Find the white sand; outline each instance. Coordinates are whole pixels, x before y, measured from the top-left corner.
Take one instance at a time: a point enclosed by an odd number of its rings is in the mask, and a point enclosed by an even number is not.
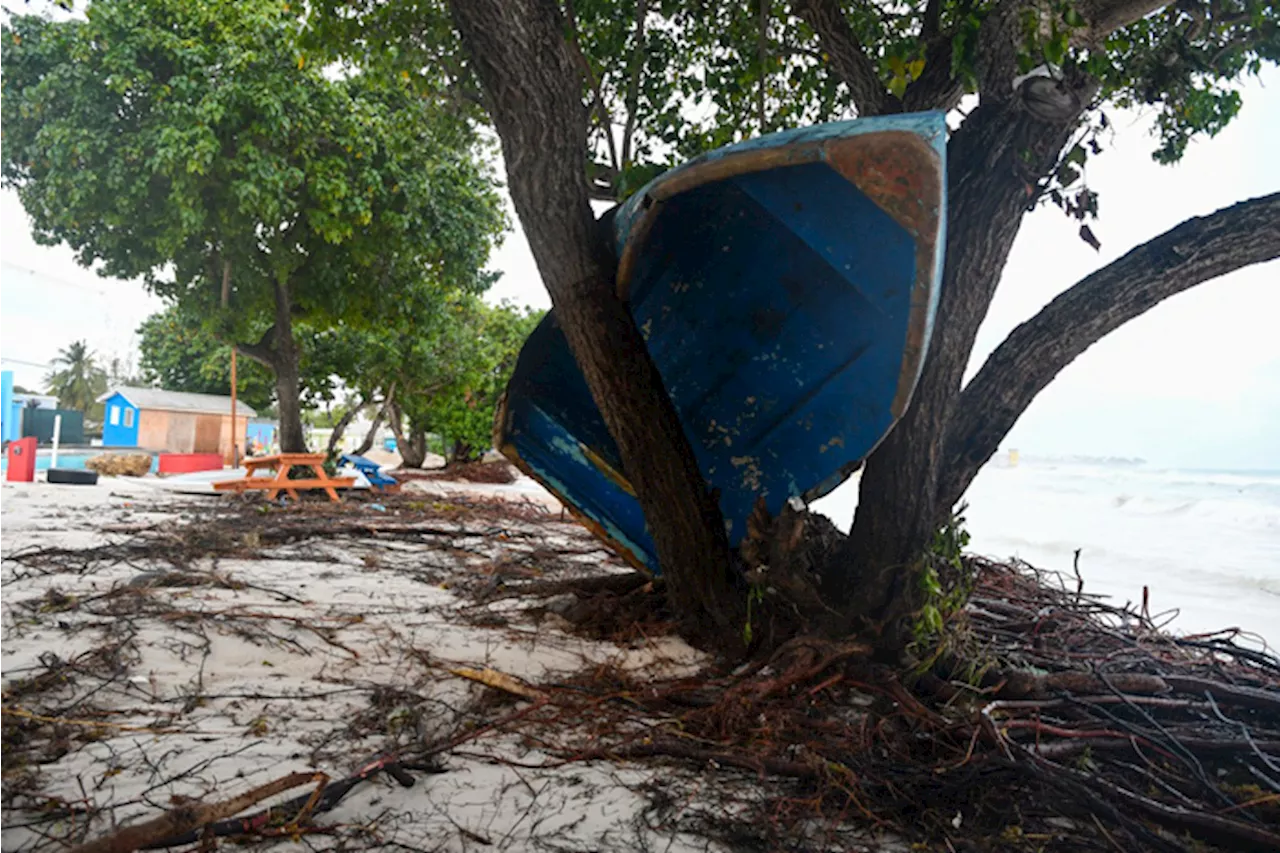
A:
[[[78,839],[98,836],[112,824],[157,815],[176,794],[216,802],[292,771],[320,770],[340,779],[375,755],[446,734],[470,701],[489,689],[448,674],[452,666],[492,667],[536,684],[606,661],[664,676],[695,669],[700,655],[670,637],[636,650],[580,639],[525,617],[511,600],[491,606],[514,620],[508,627],[475,627],[457,618],[463,602],[435,579],[469,562],[479,565],[531,548],[531,543],[460,529],[450,551],[436,544],[374,539],[310,540],[263,550],[264,559],[207,561],[192,568],[259,587],[239,589],[211,586],[155,588],[144,599],[155,604],[114,619],[84,602],[162,565],[121,563],[81,570],[73,559],[60,569],[36,571],[10,557],[28,547],[83,547],[123,541],[132,529],[181,524],[184,510],[233,497],[193,497],[163,493],[135,480],[105,478],[96,487],[5,484],[0,492],[0,533],[3,537],[3,671],[7,713],[35,710],[9,689],[56,656],[64,661],[103,645],[124,644],[125,671],[112,681],[82,676],[54,693],[30,697],[40,710],[92,707],[111,714],[97,741],[75,736],[37,769],[37,797],[59,797],[101,810],[86,832],[82,820],[55,824],[53,834]],[[648,825],[643,784],[675,770],[579,763],[556,769],[524,769],[487,762],[476,755],[491,754],[535,764],[547,757],[508,736],[492,736],[469,743],[469,756],[448,755],[440,775],[418,775],[414,788],[403,789],[383,776],[360,786],[318,823],[343,826],[345,844],[358,848],[391,844],[417,850],[652,849],[673,851],[710,849],[705,842]],[[61,849],[22,826],[33,813],[11,809],[4,815],[3,850]],[[333,846],[335,838],[308,835],[303,842],[274,841],[277,849]],[[560,539],[574,530],[549,515],[542,532]],[[86,604],[61,610],[50,596],[55,590]]]

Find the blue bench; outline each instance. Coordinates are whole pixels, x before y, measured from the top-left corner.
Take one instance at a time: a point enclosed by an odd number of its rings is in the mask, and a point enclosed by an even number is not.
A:
[[[352,466],[358,471],[363,474],[372,486],[386,492],[398,491],[400,485],[398,481],[382,473],[377,463],[361,455],[349,454],[343,454],[340,458],[340,463]]]

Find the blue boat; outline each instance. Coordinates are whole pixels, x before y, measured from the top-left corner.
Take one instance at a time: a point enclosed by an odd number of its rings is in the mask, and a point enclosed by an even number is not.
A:
[[[860,119],[768,135],[711,152],[657,178],[619,207],[613,223],[618,259],[617,285],[643,335],[709,486],[717,489],[731,544],[740,541],[758,496],[775,515],[792,497],[812,502],[848,478],[902,416],[916,384],[929,340],[940,285],[945,227],[945,123],[941,112]],[[513,463],[542,484],[636,567],[658,575],[658,556],[617,451],[552,311],[524,345],[495,424],[496,445]]]

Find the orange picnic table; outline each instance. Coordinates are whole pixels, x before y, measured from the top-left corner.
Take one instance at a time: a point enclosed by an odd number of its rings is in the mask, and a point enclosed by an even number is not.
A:
[[[219,491],[232,491],[241,493],[254,490],[266,490],[268,500],[274,500],[282,490],[296,501],[299,496],[299,490],[323,489],[332,502],[340,500],[337,489],[351,487],[355,482],[355,478],[330,478],[323,468],[326,454],[298,453],[282,453],[266,456],[245,458],[246,475],[239,479],[215,482],[213,488]],[[310,469],[314,476],[310,477],[290,478],[291,471],[298,467]]]

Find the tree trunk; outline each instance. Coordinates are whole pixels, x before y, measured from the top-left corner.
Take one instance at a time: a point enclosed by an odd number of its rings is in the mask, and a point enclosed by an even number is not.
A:
[[[1029,404],[1063,369],[1097,340],[1171,296],[1240,268],[1280,257],[1280,192],[1236,204],[1205,217],[1191,219],[1135,249],[1066,290],[1031,319],[1017,327],[993,353],[963,391],[948,430],[938,492],[939,506],[949,507],[957,501]]]
[[[1015,100],[1010,87],[1008,99],[985,98],[948,143],[948,219],[946,260],[936,321],[925,365],[908,411],[868,460],[861,476],[858,511],[836,570],[828,573],[825,586],[830,601],[841,603],[855,627],[878,635],[881,647],[892,653],[910,640],[907,621],[922,603],[920,576],[923,554],[950,507],[936,501],[943,441],[969,355],[1040,176],[1052,169],[1080,113],[1052,123],[1040,121]]]
[[[563,22],[554,0],[453,0],[450,9],[486,95],[486,103],[502,143],[511,196],[567,340],[621,455],[625,472],[636,491],[667,580],[668,593],[689,635],[726,647],[740,646],[746,595],[730,579],[728,545],[719,508],[699,472],[690,445],[626,304],[615,294],[614,258],[594,220],[589,206],[586,173],[587,116],[581,98],[581,75],[565,42]]]
[[[881,82],[878,70],[867,54],[850,25],[842,4],[839,0],[801,0],[793,5],[794,10],[818,35],[821,47],[839,78],[845,83],[859,117],[873,116],[885,112],[899,112],[900,106]]]
[[[275,342],[273,367],[276,373],[279,420],[279,441],[281,452],[298,453],[307,451],[301,416],[299,365],[299,356],[292,332],[292,304],[288,280],[277,280],[275,287]]]
[[[425,434],[422,430],[412,430],[412,440],[406,436],[403,425],[404,415],[398,404],[392,402],[389,407],[390,418],[389,422],[397,442],[397,451],[401,458],[401,465],[405,468],[422,468],[424,463],[427,450],[427,444]]]
[[[354,455],[364,455],[371,450],[376,439],[377,433],[385,420],[389,408],[394,398],[395,385],[393,383],[377,412],[371,426],[360,445],[354,451]]]
[[[411,424],[410,433],[410,441],[411,455],[418,461],[415,467],[422,468],[425,462],[425,459],[429,452],[427,434],[425,430]]]
[[[326,453],[331,456],[335,453],[346,430],[350,424],[365,406],[363,399],[359,399],[355,405],[349,406],[332,430],[327,446]]]

